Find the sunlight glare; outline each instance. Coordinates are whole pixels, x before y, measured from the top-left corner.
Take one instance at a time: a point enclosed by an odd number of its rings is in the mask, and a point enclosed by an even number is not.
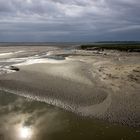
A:
[[[30,138],[32,134],[31,128],[27,127],[21,127],[20,130],[20,137],[24,139]]]

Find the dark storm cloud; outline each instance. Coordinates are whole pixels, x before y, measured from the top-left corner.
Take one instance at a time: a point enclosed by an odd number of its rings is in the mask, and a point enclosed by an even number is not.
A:
[[[83,41],[110,40],[139,40],[138,36],[140,35],[140,2],[139,0],[78,0],[70,0],[72,1],[64,0],[5,0],[0,0],[0,41]]]

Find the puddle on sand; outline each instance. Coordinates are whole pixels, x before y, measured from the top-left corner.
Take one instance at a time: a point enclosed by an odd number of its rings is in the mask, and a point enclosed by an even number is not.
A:
[[[86,140],[84,139],[93,140],[107,140],[111,139],[116,140],[136,140],[140,139],[140,128],[132,128],[124,126],[111,124],[101,121],[89,118],[80,117],[73,113],[71,113],[53,106],[48,105],[48,104],[35,101],[22,97],[10,93],[6,93],[2,91],[0,91],[0,140],[57,140]]]

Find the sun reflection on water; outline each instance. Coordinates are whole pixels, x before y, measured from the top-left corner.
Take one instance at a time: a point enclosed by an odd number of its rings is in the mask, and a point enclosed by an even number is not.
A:
[[[19,134],[18,134],[20,139],[22,140],[26,139],[24,140],[29,140],[32,136],[32,132],[33,134],[32,129],[33,128],[25,126],[21,126],[19,129]]]

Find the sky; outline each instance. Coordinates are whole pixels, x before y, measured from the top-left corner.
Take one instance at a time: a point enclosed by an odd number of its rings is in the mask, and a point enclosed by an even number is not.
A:
[[[140,41],[140,0],[0,0],[0,42],[83,42],[106,41]]]

